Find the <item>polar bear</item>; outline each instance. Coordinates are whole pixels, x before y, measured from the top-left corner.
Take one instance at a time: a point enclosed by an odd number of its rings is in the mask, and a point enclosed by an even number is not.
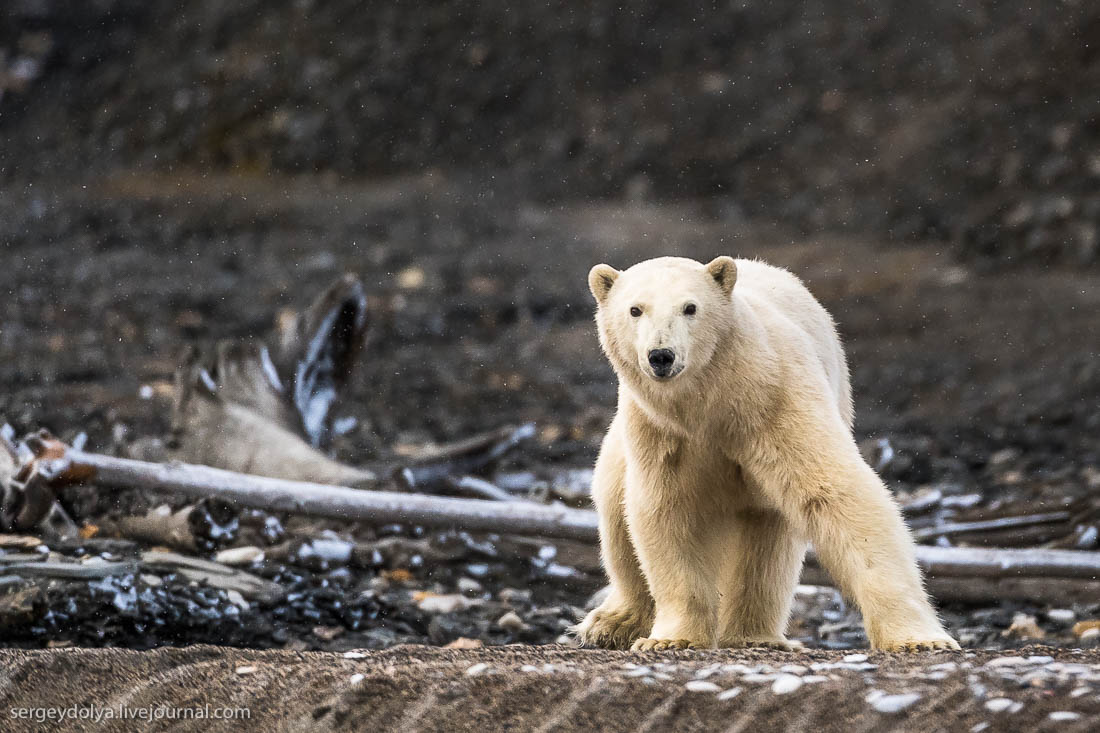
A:
[[[666,257],[645,261],[621,272],[601,263],[589,272],[600,342],[619,379],[618,409],[604,440],[594,471],[593,496],[599,515],[602,558],[612,584],[608,596],[574,630],[581,644],[640,650],[745,646],[798,647],[785,636],[793,593],[809,541],[843,592],[860,606],[872,647],[884,650],[959,649],[939,621],[924,590],[911,539],[898,508],[881,480],[862,458],[852,434],[853,413],[847,364],[833,320],[795,275],[765,263],[722,256],[705,265],[686,258]]]

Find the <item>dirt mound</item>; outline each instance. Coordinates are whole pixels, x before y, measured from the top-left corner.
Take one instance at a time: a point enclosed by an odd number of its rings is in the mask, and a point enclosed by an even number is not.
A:
[[[2,99],[3,131],[12,141],[1,154],[6,178],[33,171],[71,172],[73,161],[284,172],[327,172],[357,177],[457,167],[514,177],[539,196],[712,196],[725,217],[755,216],[791,223],[806,231],[855,230],[905,238],[956,238],[965,256],[1092,263],[1100,252],[1100,97],[1100,55],[1088,40],[1100,31],[1100,7],[1084,2],[1063,3],[1053,15],[1020,0],[992,5],[975,1],[921,4],[851,0],[828,4],[633,3],[628,10],[602,0],[584,6],[464,2],[417,10],[391,5],[365,10],[354,0],[232,3],[99,1],[72,15],[67,4],[22,0],[0,19],[0,37],[13,61],[29,58],[44,67],[40,77]],[[28,43],[36,32],[51,42]]]

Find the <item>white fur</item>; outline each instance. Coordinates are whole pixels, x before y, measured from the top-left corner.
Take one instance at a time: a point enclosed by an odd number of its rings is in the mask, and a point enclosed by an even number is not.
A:
[[[593,268],[588,281],[598,304],[597,321],[601,344],[619,378],[618,410],[605,439],[594,471],[593,496],[600,515],[601,551],[612,586],[608,599],[575,628],[580,641],[591,645],[645,649],[692,646],[791,645],[784,637],[793,593],[808,541],[813,542],[825,567],[862,610],[872,646],[887,650],[959,648],[940,624],[924,592],[909,533],[889,492],[861,457],[851,433],[853,413],[845,357],[832,318],[793,274],[762,263],[721,257],[706,265],[688,259],[667,257],[643,262],[621,273],[603,264]],[[676,354],[672,376],[659,380],[647,361],[650,349],[669,348]],[[688,303],[695,305],[695,315],[683,312]]]

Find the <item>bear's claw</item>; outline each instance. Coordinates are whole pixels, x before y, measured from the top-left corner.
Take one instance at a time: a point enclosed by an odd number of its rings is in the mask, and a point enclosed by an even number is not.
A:
[[[953,639],[949,638],[944,639],[926,640],[909,640],[885,643],[879,648],[883,651],[894,652],[948,651],[947,650],[957,651],[961,649],[960,645]]]
[[[631,647],[631,651],[656,651],[690,649],[701,649],[705,647],[689,640],[683,639],[664,639],[640,638],[635,641]]]

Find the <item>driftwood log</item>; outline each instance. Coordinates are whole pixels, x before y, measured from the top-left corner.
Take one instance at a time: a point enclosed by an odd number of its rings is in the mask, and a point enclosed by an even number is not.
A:
[[[178,496],[215,498],[238,506],[373,523],[402,523],[434,527],[449,526],[507,534],[534,535],[594,542],[598,540],[598,519],[594,511],[522,502],[508,502],[393,493],[267,478],[182,463],[156,464],[69,449],[61,460],[68,464],[47,473],[61,477],[70,472],[105,486],[170,492]],[[1059,602],[1100,597],[1100,553],[1069,550],[968,548],[917,546],[917,558],[927,575],[931,592],[942,600],[973,601],[992,598],[1019,598]],[[804,577],[809,583],[828,584],[811,551]]]

